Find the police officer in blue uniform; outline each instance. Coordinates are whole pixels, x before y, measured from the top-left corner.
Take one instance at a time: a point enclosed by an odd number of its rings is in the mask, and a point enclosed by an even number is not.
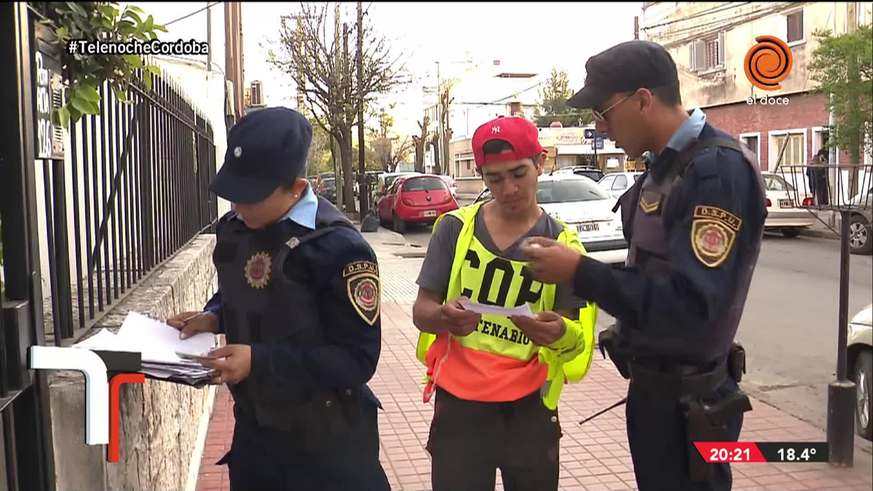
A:
[[[588,59],[585,86],[568,101],[571,106],[592,109],[598,131],[604,132],[633,159],[650,150],[654,156],[646,172],[619,201],[629,251],[626,265],[614,267],[580,255],[549,240],[537,238],[527,250],[535,278],[547,282],[573,281],[575,294],[593,301],[618,319],[616,325],[600,333],[599,343],[624,377],[630,379],[626,406],[627,432],[639,490],[722,490],[731,488],[732,479],[729,464],[706,464],[694,447],[694,441],[737,441],[745,412],[752,407],[737,385],[744,369],[744,351],[734,340],[760,248],[766,211],[763,184],[755,157],[730,136],[706,123],[706,116],[699,108],[687,113],[682,107],[676,66],[666,49],[649,41],[632,41],[620,44]]]
[[[365,383],[374,375],[380,352],[380,286],[377,260],[372,249],[344,215],[329,202],[316,196],[303,177],[312,131],[310,123],[296,111],[276,106],[245,115],[229,132],[225,163],[211,184],[211,191],[233,203],[235,209],[221,218],[216,228],[217,240],[213,256],[218,278],[218,291],[199,316],[183,313],[168,321],[186,336],[202,331],[226,333],[227,346],[212,351],[202,363],[215,369],[215,383],[227,383],[234,399],[235,426],[232,447],[219,464],[228,464],[231,490],[364,490],[381,491],[391,489],[379,460],[377,416],[378,400]]]

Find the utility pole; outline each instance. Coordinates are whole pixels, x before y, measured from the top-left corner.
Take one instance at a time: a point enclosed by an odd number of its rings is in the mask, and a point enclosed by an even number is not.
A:
[[[344,123],[349,123],[353,121],[349,116],[347,105],[352,99],[352,70],[350,65],[349,42],[348,35],[349,33],[348,24],[343,22],[343,63],[341,68],[343,72],[343,86],[344,102],[341,110]],[[344,203],[344,210],[348,212],[354,212],[355,205],[354,201],[352,172],[354,168],[352,161],[352,153],[353,147],[352,138],[352,134],[350,125],[344,124],[344,137],[346,149],[346,155],[349,166],[343,169],[343,179],[344,191],[343,195]],[[350,172],[346,176],[346,170]]]
[[[836,379],[828,385],[827,439],[829,455],[828,460],[831,465],[846,467],[852,467],[854,463],[854,417],[857,385],[848,378],[848,355],[847,351],[848,333],[848,318],[850,258],[849,243],[850,233],[849,224],[851,211],[845,202],[840,204],[841,198],[840,179],[836,178],[837,186],[834,193],[830,193],[830,205],[826,205],[834,212],[839,212],[841,233],[840,252],[840,276],[838,314],[837,359]],[[854,2],[848,2],[846,7],[847,21],[847,33],[855,31],[857,17]],[[850,82],[858,80],[858,66],[850,60],[848,68],[848,78]],[[849,168],[849,179],[850,190],[853,183],[853,169]],[[840,173],[840,167],[830,162],[827,164]],[[849,162],[854,166],[859,162]],[[833,112],[829,115],[833,121]]]
[[[207,57],[206,70],[208,75],[212,70],[211,66],[212,64],[212,52],[211,33],[212,29],[211,8],[209,8],[209,4],[207,2],[206,17],[206,38],[208,49],[207,53]]]
[[[435,160],[434,164],[437,169],[442,170],[442,166],[440,161],[442,158],[442,124],[441,109],[442,97],[440,73],[440,62],[436,60],[437,72],[437,103],[436,108],[437,130],[438,145],[435,154]]]
[[[359,208],[361,220],[367,214],[369,206],[368,200],[369,192],[365,167],[365,154],[363,100],[363,18],[362,1],[357,1],[357,51],[356,55],[357,67],[357,94],[358,140],[359,147],[358,155]]]

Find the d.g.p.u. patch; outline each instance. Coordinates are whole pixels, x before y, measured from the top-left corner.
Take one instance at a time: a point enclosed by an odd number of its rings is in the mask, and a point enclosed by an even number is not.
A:
[[[378,270],[378,265],[370,261],[359,261],[346,265],[343,269],[343,275],[347,284],[347,293],[351,304],[360,317],[370,325],[374,325],[380,314],[380,292]]]
[[[691,231],[691,243],[693,251],[698,260],[707,267],[714,268],[719,266],[726,261],[735,243],[736,236],[740,229],[742,221],[739,217],[721,208],[710,206],[696,206],[694,212]]]

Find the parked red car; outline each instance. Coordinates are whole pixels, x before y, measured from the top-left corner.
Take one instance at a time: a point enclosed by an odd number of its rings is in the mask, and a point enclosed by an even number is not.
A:
[[[440,176],[424,174],[407,176],[397,178],[385,194],[377,203],[380,222],[384,225],[390,223],[395,231],[401,233],[405,231],[407,224],[414,223],[433,223],[441,214],[454,210],[459,207],[449,188]]]

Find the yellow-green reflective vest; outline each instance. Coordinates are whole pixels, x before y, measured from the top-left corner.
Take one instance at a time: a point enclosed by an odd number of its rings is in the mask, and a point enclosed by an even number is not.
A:
[[[573,359],[565,360],[554,350],[533,345],[521,346],[502,344],[499,354],[524,361],[529,359],[536,352],[541,362],[548,365],[547,380],[541,391],[544,405],[552,410],[556,408],[565,382],[578,382],[588,373],[592,359],[597,308],[594,303],[589,302],[579,313],[578,320],[564,319],[568,331],[572,329],[580,332],[585,347]],[[463,223],[457,240],[446,297],[447,301],[456,298],[465,290],[460,274],[468,252],[472,247],[480,257],[495,257],[474,239],[475,217],[483,203],[477,203],[451,212],[438,218],[434,224],[434,230],[445,216],[451,214]],[[469,348],[495,352],[500,339],[473,335],[466,337],[455,337],[456,341]],[[534,312],[554,310],[556,284],[543,284],[539,300],[530,306]],[[556,241],[586,254],[584,249],[574,229],[559,221],[564,227]],[[424,364],[428,350],[436,339],[434,334],[421,332],[417,343],[416,356]],[[513,299],[517,298],[522,281],[521,275],[514,275],[506,296]],[[483,316],[483,319],[502,324],[513,324],[506,318]],[[471,279],[469,267],[464,276]],[[519,265],[526,264],[519,261],[511,261]],[[485,295],[494,295],[490,291]]]

